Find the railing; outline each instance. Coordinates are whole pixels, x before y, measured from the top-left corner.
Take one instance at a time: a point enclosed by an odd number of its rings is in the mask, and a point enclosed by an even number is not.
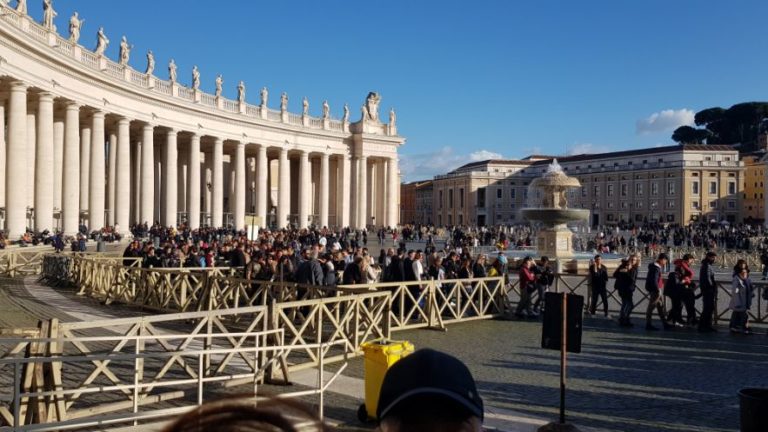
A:
[[[204,93],[201,93],[201,104],[213,107],[216,107],[216,97],[212,95]]]
[[[279,366],[285,381],[290,380],[286,359],[289,351],[299,349],[318,354],[318,388],[284,394],[279,397],[295,397],[319,393],[322,405],[324,389],[343,371],[344,366],[326,382],[323,371],[327,354],[338,346],[346,350],[347,342],[341,338],[334,342],[296,343],[289,347],[284,344],[285,337],[282,329],[268,330],[270,311],[263,307],[242,308],[236,312],[216,311],[85,322],[61,323],[55,320],[41,322],[39,334],[31,338],[0,338],[0,426],[12,426],[14,430],[60,430],[155,418],[178,414],[202,403],[214,384],[224,387],[247,384],[257,397],[259,385]]]
[[[252,105],[246,105],[246,115],[256,117],[260,117],[260,107]]]
[[[193,89],[185,87],[178,87],[178,97],[187,100],[193,101],[194,99],[194,93],[195,93]]]
[[[115,78],[120,79],[124,79],[125,75],[124,68],[125,67],[120,65],[113,62],[107,62],[107,67],[105,72]]]
[[[154,82],[155,87],[154,88],[156,92],[170,96],[172,96],[172,87],[170,83],[166,81],[155,79]]]
[[[290,124],[298,125],[302,125],[303,123],[302,116],[298,114],[290,113],[288,113],[288,119]]]
[[[27,276],[40,274],[42,270],[44,256],[50,253],[50,249],[26,251],[21,247],[20,249],[8,250],[0,252],[0,276],[7,277]]]
[[[223,102],[223,109],[230,112],[239,112],[239,102],[234,101],[226,99],[224,99]]]
[[[148,87],[148,76],[135,70],[130,69],[130,80],[132,83],[142,87]]]
[[[81,62],[90,67],[95,69],[99,68],[98,56],[91,52],[87,50],[81,50]]]
[[[267,119],[271,121],[275,121],[278,122],[282,120],[282,115],[280,111],[276,111],[271,109],[268,109],[267,114]]]
[[[329,126],[330,130],[341,131],[343,131],[344,127],[343,128],[344,125],[342,121],[336,120],[331,120],[329,124]]]
[[[57,37],[57,42],[54,47],[62,53],[68,57],[72,57],[74,48],[72,43],[60,37]]]
[[[559,292],[568,292],[585,296],[585,305],[589,304],[591,293],[588,276],[557,275],[552,289]],[[768,289],[768,285],[764,283],[754,283],[755,289],[755,295],[749,314],[752,321],[758,323],[768,323],[768,313],[765,302],[762,297],[763,291]],[[719,299],[730,299],[732,293],[731,282],[719,280],[717,284],[718,290],[718,300],[715,305],[715,320],[728,318],[731,310],[724,302],[720,302]],[[633,314],[644,315],[648,304],[649,295],[644,287],[645,283],[645,278],[638,278],[633,297],[634,307]],[[615,280],[610,278],[607,289],[608,307],[610,312],[616,313],[620,310],[621,300],[614,286]],[[507,295],[512,299],[519,298],[519,283],[514,283],[512,288]],[[701,314],[698,308],[696,314]]]
[[[47,44],[48,40],[48,30],[40,26],[36,25],[29,25],[29,34],[33,36],[36,39]]]
[[[314,118],[310,118],[309,125],[310,127],[315,128],[322,128],[323,126],[323,120],[321,119]]]

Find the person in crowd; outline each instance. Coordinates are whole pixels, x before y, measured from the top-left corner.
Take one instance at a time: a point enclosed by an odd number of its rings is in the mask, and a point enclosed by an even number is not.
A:
[[[473,266],[473,274],[475,278],[483,278],[487,276],[486,267],[487,256],[483,254],[479,254]]]
[[[519,275],[520,300],[518,303],[515,314],[518,318],[531,317],[533,316],[531,308],[531,295],[536,289],[534,284],[535,280],[535,276],[532,270],[534,263],[533,259],[529,256],[526,256],[522,261],[520,266]]]
[[[323,270],[323,266],[318,259],[316,250],[306,250],[306,259],[299,264],[296,274],[295,279],[298,284],[307,285],[324,285],[325,277]]]
[[[343,284],[346,285],[360,284],[364,283],[364,275],[362,272],[363,261],[364,261],[362,256],[357,256],[354,261],[346,266],[343,273]]]
[[[608,310],[607,291],[607,284],[609,279],[606,266],[602,264],[602,255],[596,255],[592,264],[589,269],[589,276],[592,288],[592,295],[589,313],[591,315],[595,315],[598,301],[602,301],[603,311],[606,318],[609,316]]]
[[[404,278],[404,281],[416,281],[417,279],[414,273],[414,269],[413,262],[415,258],[416,252],[413,250],[408,250],[407,254],[403,260]]]
[[[436,289],[441,290],[443,289],[442,281],[446,280],[445,274],[445,270],[443,266],[443,258],[438,255],[428,269],[428,276],[435,281],[435,285]]]
[[[369,260],[364,258],[362,262],[361,272],[363,276],[365,283],[377,283],[379,280],[379,271],[371,264]]]
[[[613,276],[615,279],[615,287],[621,299],[621,307],[619,319],[619,325],[623,327],[633,327],[630,317],[634,306],[634,301],[633,297],[638,271],[638,265],[639,259],[634,254],[629,257],[621,260],[621,264],[614,272]]]
[[[545,294],[553,284],[555,279],[555,275],[550,263],[548,256],[542,256],[540,260],[541,264],[534,267],[536,276],[535,287],[536,287],[537,297],[533,305],[533,314],[538,315],[543,310],[541,307],[544,303]]]
[[[412,259],[411,264],[414,280],[415,281],[420,281],[424,278],[424,273],[423,254],[421,250],[417,250],[414,255]]]
[[[380,390],[377,408],[377,418],[381,432],[441,432],[445,431],[462,432],[481,432],[484,418],[484,406],[471,373],[465,364],[453,356],[430,349],[421,349],[401,359],[387,370]]]
[[[693,279],[694,274],[692,268],[694,261],[693,255],[685,254],[681,260],[676,260],[676,271],[678,271],[680,282],[680,305],[675,317],[679,323],[694,326],[698,324],[695,307],[696,293],[697,286]],[[686,320],[682,321],[682,307],[685,307],[686,313]]]
[[[699,274],[699,281],[702,297],[702,312],[699,320],[698,331],[703,333],[716,332],[713,322],[715,307],[717,299],[717,285],[715,279],[715,272],[713,266],[717,256],[715,252],[709,251],[702,262]]]
[[[663,301],[662,292],[664,284],[663,281],[663,272],[668,262],[668,256],[664,253],[660,253],[655,261],[649,264],[646,279],[645,288],[649,296],[648,305],[646,312],[646,330],[656,331],[659,328],[652,325],[652,316],[654,309],[656,309],[665,330],[669,330],[673,328],[666,320],[666,314]]]
[[[755,294],[751,279],[749,277],[750,272],[746,262],[742,259],[739,259],[734,267],[731,291],[731,300],[729,305],[732,312],[729,325],[730,333],[753,334],[749,324],[749,317],[748,313],[751,308],[753,298]]]

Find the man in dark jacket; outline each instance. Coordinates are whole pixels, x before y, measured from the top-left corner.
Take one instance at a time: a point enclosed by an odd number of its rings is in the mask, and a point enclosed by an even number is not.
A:
[[[317,252],[313,250],[307,252],[307,259],[301,262],[296,273],[296,282],[300,284],[309,285],[322,285],[324,282],[324,276],[322,266],[317,257]]]
[[[652,318],[653,310],[657,309],[659,317],[665,330],[675,328],[666,322],[665,312],[662,294],[663,284],[662,277],[664,269],[668,262],[668,258],[666,254],[660,253],[656,261],[648,265],[648,271],[646,279],[645,288],[649,296],[648,305],[646,313],[646,330],[658,330],[658,328],[652,325]]]
[[[709,251],[702,262],[700,270],[700,287],[702,295],[702,300],[703,304],[698,329],[701,332],[717,332],[713,325],[713,317],[715,306],[717,299],[717,286],[715,280],[715,273],[712,267],[717,256],[715,252]]]
[[[417,279],[413,269],[413,261],[415,258],[415,254],[416,254],[414,250],[409,250],[406,257],[403,261],[404,277],[404,281],[416,281]]]
[[[590,266],[589,270],[590,280],[592,288],[592,294],[589,314],[594,315],[596,311],[598,300],[602,300],[604,313],[604,317],[608,317],[607,285],[608,279],[608,275],[607,268],[602,263],[602,259],[601,255],[596,255],[594,258],[594,264]]]

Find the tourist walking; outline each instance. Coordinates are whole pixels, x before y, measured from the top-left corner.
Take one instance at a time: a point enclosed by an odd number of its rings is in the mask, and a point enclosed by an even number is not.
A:
[[[542,256],[540,260],[542,265],[535,266],[536,279],[535,284],[537,294],[537,298],[533,304],[533,311],[534,315],[538,315],[542,310],[541,305],[544,304],[544,296],[554,282],[555,277],[554,272],[550,266],[550,259],[546,256]]]
[[[729,328],[732,333],[752,334],[748,321],[748,311],[750,310],[754,293],[752,282],[749,276],[749,270],[745,261],[740,258],[735,266],[733,274],[730,307],[732,311],[730,321]]]
[[[523,318],[527,316],[533,316],[531,309],[531,295],[535,288],[534,284],[535,276],[531,269],[534,264],[533,260],[530,256],[526,256],[523,260],[520,267],[519,276],[520,300],[517,306],[515,314],[518,318]]]
[[[702,296],[702,310],[699,322],[698,332],[717,332],[713,325],[713,318],[717,295],[717,288],[713,266],[716,256],[716,252],[710,251],[706,255],[701,265],[699,277],[699,284]]]
[[[621,300],[621,306],[619,320],[619,325],[623,327],[633,327],[630,317],[634,306],[633,299],[633,294],[635,290],[635,286],[638,270],[638,259],[634,254],[628,258],[622,260],[620,265],[612,276],[615,278],[615,286]]]
[[[646,330],[658,330],[658,328],[652,325],[652,316],[654,309],[656,309],[665,330],[674,328],[666,322],[665,311],[663,300],[661,293],[663,288],[663,270],[666,266],[668,262],[668,256],[664,253],[660,253],[655,261],[649,264],[646,280],[645,288],[649,296],[648,305],[646,313]]]
[[[592,295],[590,309],[589,311],[590,315],[595,315],[598,302],[601,299],[605,318],[609,317],[608,316],[607,283],[609,279],[607,269],[602,263],[602,259],[601,255],[596,255],[594,258],[594,264],[589,269],[589,275],[592,288]]]

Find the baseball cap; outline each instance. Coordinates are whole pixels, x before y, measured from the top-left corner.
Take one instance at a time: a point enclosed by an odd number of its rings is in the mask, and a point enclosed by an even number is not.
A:
[[[381,420],[394,411],[412,397],[432,395],[451,399],[482,420],[484,416],[483,402],[477,391],[475,381],[466,365],[456,358],[447,354],[430,349],[421,349],[403,358],[397,362],[387,371],[381,388],[377,412],[377,418]]]

